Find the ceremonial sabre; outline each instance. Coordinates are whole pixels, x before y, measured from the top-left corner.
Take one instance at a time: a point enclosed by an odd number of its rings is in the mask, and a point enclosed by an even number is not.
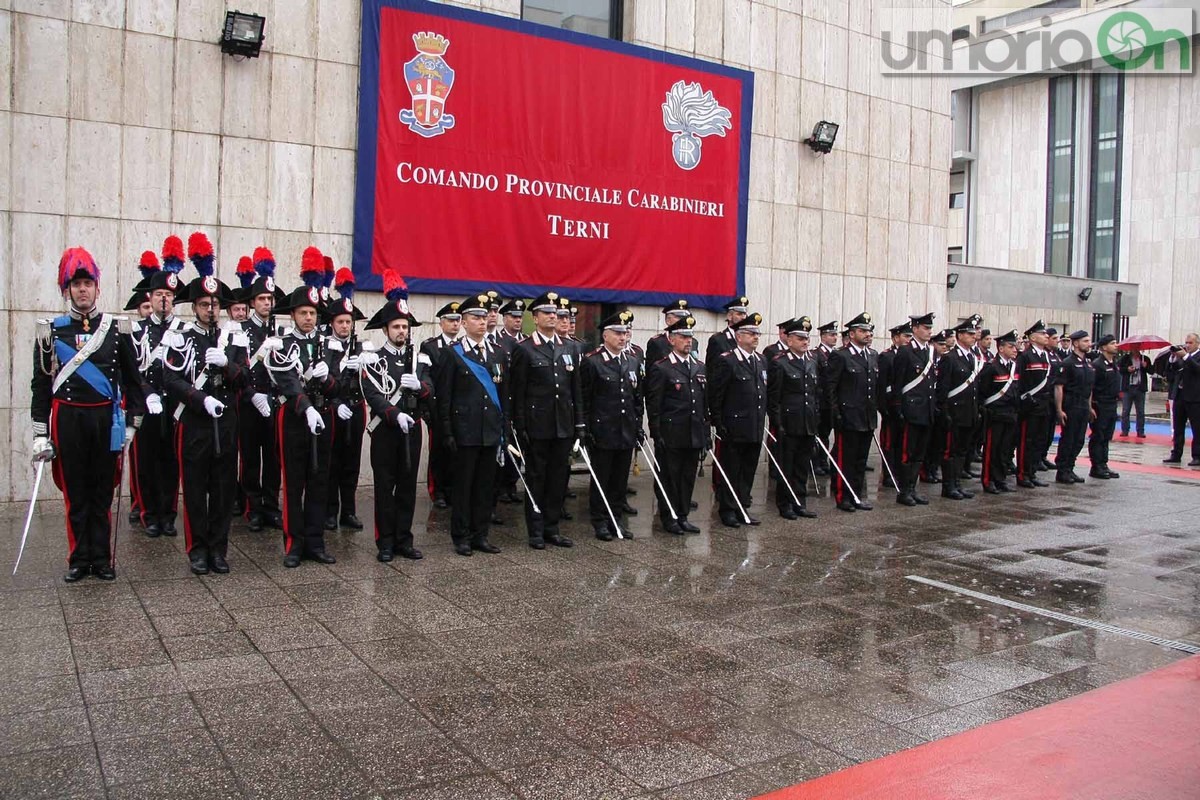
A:
[[[534,512],[540,515],[541,511],[533,497],[524,476],[525,466],[525,461],[521,452],[514,444],[509,444],[506,449],[520,462],[517,472],[520,480],[525,489],[526,494],[526,498]]]
[[[25,549],[28,535],[30,530],[33,512],[38,498],[38,494],[44,470],[45,461],[39,461],[36,472],[35,480],[24,526],[17,558],[12,573],[15,576]]]
[[[815,440],[826,454],[830,462],[841,478],[843,483],[853,498],[856,504],[860,504],[861,502],[858,496],[855,492],[834,458],[828,448],[818,436]]]
[[[714,464],[722,477],[742,515],[746,524],[750,524],[750,518],[745,509],[742,505],[732,484],[715,453],[713,448],[709,447],[708,452],[712,456]]]
[[[659,489],[661,496],[671,515],[674,520],[678,521],[679,517],[676,513],[667,496],[665,488],[659,476],[659,467],[656,458],[648,451],[644,442],[638,445],[646,457],[651,470],[652,476]]]
[[[882,449],[879,437],[876,431],[872,431],[873,438],[880,455],[882,463],[883,463],[886,469],[894,487],[899,491],[900,489],[899,485]]]
[[[797,506],[804,506],[804,503],[799,499],[781,467],[774,455],[772,454],[769,445],[765,449],[771,461],[774,465],[783,483],[788,489],[794,501]],[[778,444],[778,440],[767,427],[764,427],[765,435]]]
[[[578,439],[576,441],[574,449],[582,455],[586,466],[589,472],[613,524],[616,535],[620,540],[625,538],[621,531],[621,528],[618,522],[593,468],[587,450]]]

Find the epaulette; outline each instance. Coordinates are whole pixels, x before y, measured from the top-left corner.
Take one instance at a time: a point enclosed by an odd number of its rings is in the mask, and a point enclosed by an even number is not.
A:
[[[344,348],[342,342],[333,337],[329,337],[326,342],[326,346],[330,351],[337,352],[344,352]]]
[[[430,357],[427,353],[423,352],[419,352],[417,356],[417,362],[426,366],[432,367],[432,361]]]
[[[186,344],[186,340],[182,331],[174,329],[170,329],[164,332],[163,338],[161,344],[165,347],[173,349],[180,349],[184,348]]]
[[[51,338],[52,332],[52,327],[53,319],[49,318],[40,318],[36,320],[35,331],[35,336],[36,340],[45,342]]]
[[[132,335],[132,322],[128,317],[122,316],[116,316],[115,319],[117,326],[118,332],[123,335]]]
[[[584,357],[591,357],[600,354],[603,349],[602,347],[598,347],[586,353]]]

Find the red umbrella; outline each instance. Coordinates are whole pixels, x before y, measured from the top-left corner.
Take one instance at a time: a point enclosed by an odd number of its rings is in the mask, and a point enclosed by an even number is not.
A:
[[[1152,350],[1164,348],[1170,346],[1172,343],[1155,335],[1134,335],[1122,341],[1117,345],[1118,349],[1131,351]]]

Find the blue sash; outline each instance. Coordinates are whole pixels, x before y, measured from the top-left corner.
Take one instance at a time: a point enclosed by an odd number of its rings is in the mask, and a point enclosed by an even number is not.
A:
[[[92,361],[86,359],[73,373],[80,377],[100,395],[112,402],[112,426],[110,432],[110,449],[113,453],[123,450],[125,435],[125,415],[121,403],[121,396],[119,390]],[[60,339],[54,339],[54,348],[60,364],[66,364],[78,354],[76,350]],[[70,316],[62,316],[54,320],[53,327],[60,328],[70,323]]]
[[[500,403],[496,385],[485,366],[471,358],[466,357],[463,345],[461,341],[452,346],[452,350],[467,367],[483,387],[486,393],[499,412],[502,419],[500,429],[500,443],[498,449],[498,458],[503,459],[505,437],[504,434],[503,409]]]

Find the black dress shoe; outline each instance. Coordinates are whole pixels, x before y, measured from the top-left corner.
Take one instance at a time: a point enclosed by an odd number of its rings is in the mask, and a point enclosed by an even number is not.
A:
[[[698,502],[693,500],[689,501],[689,509],[694,510],[698,509]]]
[[[203,575],[208,574],[209,570],[208,564],[206,558],[202,556],[198,556],[190,558],[190,568],[192,573],[198,575]]]
[[[283,526],[283,520],[281,512],[276,511],[264,513],[264,520],[269,527],[282,530]]]
[[[721,514],[720,519],[721,523],[726,527],[733,528],[739,528],[742,523],[738,518],[731,514]]]
[[[637,490],[632,487],[627,487],[624,493],[628,496],[635,496],[638,494]]]
[[[332,516],[329,516],[325,519],[324,524],[324,530],[329,531],[333,531],[337,530],[338,525],[336,515]]]
[[[911,494],[905,493],[897,494],[896,503],[909,507],[913,507],[918,504]]]
[[[560,519],[567,520],[573,520],[574,516],[565,508],[563,508],[560,513]]]
[[[301,560],[299,555],[289,554],[283,558],[283,566],[286,568],[296,568],[300,566]]]
[[[63,577],[64,582],[69,583],[77,582],[87,576],[90,570],[86,567],[73,566],[69,568]]]
[[[873,510],[873,505],[866,501],[862,501],[855,504],[856,509],[862,511],[869,511]]]
[[[973,499],[976,494],[973,490],[966,489],[961,487],[957,487],[959,492],[963,497],[965,499]]]
[[[487,541],[484,541],[480,543],[472,543],[471,548],[477,551],[490,554],[497,554],[501,552],[501,549]]]
[[[387,548],[383,548],[378,551],[376,557],[379,562],[384,563],[391,562],[394,558],[392,550]]]
[[[401,557],[411,560],[421,560],[423,557],[423,553],[418,549],[410,547],[401,547],[398,552]]]
[[[853,512],[857,510],[855,504],[850,501],[845,501],[838,504],[837,508],[845,512]]]
[[[107,565],[103,565],[101,566],[94,566],[92,569],[92,574],[99,579],[105,581],[114,581],[116,578],[116,573],[114,567]]]
[[[336,564],[336,558],[324,550],[311,552],[308,557],[312,560],[324,564]]]
[[[752,526],[757,526],[761,525],[761,520],[755,517],[747,515],[749,519],[748,524]]]
[[[818,477],[823,477],[828,476],[829,472],[825,467],[817,466],[813,468],[814,474]]]
[[[468,543],[460,543],[454,545],[454,550],[457,555],[462,556],[469,557],[473,555],[473,551],[471,547]]]
[[[624,513],[629,516],[637,516],[639,511],[627,502],[623,502],[621,506],[620,510]]]
[[[576,492],[572,490],[573,491],[568,491],[565,496],[570,499],[573,499],[577,497],[577,493]]]
[[[215,554],[210,557],[210,568],[212,572],[219,574],[226,574],[230,572],[230,568],[226,559],[223,555]]]
[[[613,533],[606,529],[596,530],[595,535],[596,539],[607,542],[613,541],[615,537]]]
[[[1112,479],[1117,479],[1121,476],[1118,473],[1106,468],[1106,474],[1107,478]]]
[[[545,542],[557,547],[565,548],[569,548],[573,547],[574,543],[569,537],[558,535],[545,536]]]
[[[1187,466],[1200,466],[1200,459],[1193,458],[1188,462]]]
[[[941,479],[936,473],[926,472],[921,475],[920,480],[921,482],[929,484],[941,484]]]
[[[1034,487],[1043,488],[1050,486],[1047,482],[1041,480],[1036,477],[1033,477],[1029,479],[1031,483]]]
[[[795,520],[799,518],[795,511],[790,507],[779,510],[779,514],[783,519],[790,520]]]
[[[1043,459],[1040,463],[1039,468],[1043,471],[1053,471],[1057,469],[1056,465],[1052,463],[1047,459]]]
[[[1089,471],[1089,476],[1096,479],[1106,480],[1109,479],[1109,475],[1107,471],[1100,469],[1094,468]]]
[[[1036,487],[1035,486],[1034,482],[1028,479],[1018,479],[1016,483],[1018,487],[1031,489]]]
[[[865,471],[870,472],[871,472],[875,471],[873,466],[867,465],[865,467]]]
[[[353,514],[348,515],[343,515],[340,519],[341,526],[357,531],[359,530],[363,530],[364,526],[357,516]]]
[[[132,525],[139,524],[141,515],[140,511],[136,509],[130,511],[128,518],[129,523]]]
[[[966,499],[959,489],[949,484],[944,484],[941,496],[943,498],[957,501]]]
[[[984,491],[989,494],[998,495],[996,494],[1001,494],[1001,490],[993,483],[989,483],[984,486]]]
[[[533,549],[540,550],[544,550],[546,546],[544,539],[540,538],[531,538],[529,541],[529,546]]]
[[[248,527],[251,532],[261,532],[264,528],[264,520],[262,515],[257,513],[252,513],[248,518]]]
[[[177,536],[178,532],[174,520],[170,520],[162,525],[163,534],[172,537]]]
[[[701,532],[700,528],[685,518],[678,523],[681,529],[686,533],[696,534]]]
[[[665,531],[673,535],[684,535],[684,531],[681,525],[676,522],[671,522],[663,525]]]
[[[961,477],[965,479],[973,479],[981,477],[980,473],[973,470],[969,467],[964,467],[961,472]]]
[[[148,524],[145,528],[146,536],[152,538],[157,538],[163,535],[164,531],[162,527],[157,522]]]
[[[490,518],[490,524],[497,526],[505,526],[506,524],[505,520],[497,514],[493,513]]]
[[[914,490],[911,495],[913,500],[915,501],[917,505],[929,505],[929,502],[928,498],[918,493]]]
[[[1177,456],[1170,456],[1162,460],[1162,463],[1171,464],[1178,464],[1182,463],[1181,457]]]
[[[1069,475],[1060,471],[1056,476],[1055,481],[1061,484],[1073,485],[1076,481]]]
[[[444,497],[436,497],[433,503],[433,507],[440,509],[444,509],[448,507],[448,503]]]
[[[817,512],[810,510],[803,506],[801,506],[795,509],[798,516],[802,518],[816,518],[819,516]]]
[[[996,488],[1002,493],[1011,493],[1016,490],[1005,481],[1002,481],[995,483]]]

